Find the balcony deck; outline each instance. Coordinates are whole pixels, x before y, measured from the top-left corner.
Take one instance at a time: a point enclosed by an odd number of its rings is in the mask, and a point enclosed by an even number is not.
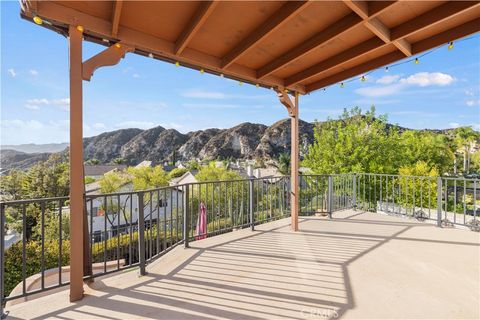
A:
[[[9,307],[9,319],[83,319],[88,318],[121,319],[270,319],[381,318],[446,318],[459,319],[480,317],[480,234],[465,230],[438,228],[431,224],[381,214],[347,211],[335,213],[334,218],[300,217],[300,233],[291,232],[286,219],[258,226],[254,232],[247,229],[191,243],[191,248],[178,247],[147,267],[148,275],[140,278],[134,270],[97,279],[86,290],[86,298],[76,303],[68,303],[68,289]]]

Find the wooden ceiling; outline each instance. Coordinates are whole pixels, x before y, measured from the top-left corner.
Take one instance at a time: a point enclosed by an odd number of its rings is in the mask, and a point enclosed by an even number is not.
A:
[[[85,40],[110,45],[121,42],[134,47],[135,53],[174,63],[178,61],[181,65],[267,87],[277,87],[307,93],[394,62],[480,31],[480,2],[476,1],[240,1],[44,1],[22,0],[22,17],[31,21],[34,16],[40,16],[44,21],[43,26],[67,35],[69,25],[81,25],[84,29]]]

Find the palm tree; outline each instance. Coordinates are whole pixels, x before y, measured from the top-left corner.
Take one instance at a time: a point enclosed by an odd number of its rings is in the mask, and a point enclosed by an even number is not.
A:
[[[463,172],[468,174],[469,170],[470,160],[470,155],[473,151],[476,145],[476,141],[479,137],[479,134],[470,127],[461,127],[456,130],[455,142],[457,147],[457,150],[463,154]]]
[[[281,153],[278,160],[278,169],[281,174],[286,175],[290,173],[290,155],[286,153]]]

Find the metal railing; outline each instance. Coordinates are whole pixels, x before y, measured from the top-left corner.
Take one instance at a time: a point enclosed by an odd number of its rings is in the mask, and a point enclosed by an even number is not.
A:
[[[300,214],[304,215],[323,214],[331,216],[333,212],[348,209],[354,207],[353,186],[353,174],[337,174],[333,175],[300,175]],[[328,200],[332,198],[332,202]]]
[[[355,175],[356,195],[356,202],[357,208],[367,211],[382,211],[387,213],[407,216],[421,220],[435,220],[438,226],[452,226],[456,225],[465,226],[475,231],[480,231],[480,223],[478,217],[480,213],[478,202],[480,204],[479,179],[468,179],[461,177],[444,177],[414,176],[379,174],[369,174],[365,173]]]
[[[90,278],[137,266],[141,275],[145,275],[145,268],[148,263],[180,244],[188,246],[190,241],[220,234],[247,227],[253,230],[256,225],[290,216],[290,177],[271,177],[257,179],[204,182],[165,187],[150,190],[85,196],[85,220],[88,226],[88,247],[89,266],[84,278]],[[300,175],[300,215],[324,214],[329,216],[338,211],[352,208],[367,211],[381,211],[390,214],[409,216],[421,220],[435,220],[439,226],[462,225],[478,231],[480,227],[478,216],[479,180],[448,177],[422,177],[360,173],[362,174]],[[68,197],[0,202],[1,220],[1,307],[7,301],[55,288],[68,284],[70,211]],[[7,248],[5,242],[6,230],[15,230],[19,241],[12,241]],[[206,217],[206,231],[200,233],[197,227],[203,209]]]
[[[144,276],[146,264],[182,243],[188,246],[189,242],[207,236],[213,236],[237,229],[249,227],[285,217],[290,215],[290,177],[274,177],[244,180],[204,182],[165,187],[150,190],[85,196],[85,221],[88,227],[88,267],[84,275],[86,279],[133,267],[139,267],[139,273]],[[69,197],[11,201],[0,203],[1,217],[1,288],[2,306],[7,301],[55,288],[68,284],[70,237],[70,218]],[[6,248],[4,241],[7,229],[14,232],[21,240],[11,244]],[[198,232],[197,225],[202,207],[206,212],[206,232]]]

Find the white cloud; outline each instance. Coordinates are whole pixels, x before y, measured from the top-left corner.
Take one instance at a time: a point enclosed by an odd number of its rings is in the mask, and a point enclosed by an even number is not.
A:
[[[384,76],[376,81],[379,85],[375,86],[365,87],[357,89],[354,92],[363,96],[370,97],[380,97],[398,94],[408,87],[417,86],[421,87],[434,86],[445,86],[449,85],[455,81],[454,77],[448,74],[437,72],[430,73],[428,72],[419,72],[402,79],[396,75],[389,76],[389,75]]]
[[[383,76],[376,81],[376,83],[383,84],[388,85],[386,84],[391,84],[397,81],[401,77],[398,75],[386,75],[384,76]]]
[[[104,123],[95,123],[91,126],[95,129],[105,129],[106,127]]]
[[[195,89],[191,89],[184,92],[183,91],[181,95],[185,97],[192,98],[196,98],[217,99],[225,99],[229,96],[221,92],[206,91],[202,90]]]
[[[355,90],[354,92],[363,96],[370,97],[379,97],[393,95],[399,92],[403,87],[402,85],[398,84],[391,84],[393,85],[383,86],[375,86],[360,88]]]
[[[28,72],[33,76],[37,76],[39,74],[37,70],[33,69],[32,69]]]
[[[140,75],[137,73],[135,73],[131,76],[134,78],[140,78]]]
[[[456,128],[460,127],[460,124],[455,122],[451,122],[447,125],[449,125],[449,127]]]
[[[206,99],[256,99],[254,100],[260,99],[271,98],[271,95],[267,95],[235,94],[226,94],[222,92],[205,90],[201,89],[191,89],[184,91],[180,92],[181,96],[189,98]]]
[[[17,74],[13,68],[11,68],[7,70],[11,77],[16,77]]]
[[[60,106],[62,110],[68,111],[69,109],[70,99],[68,98],[56,99],[51,100],[44,98],[36,98],[34,99],[30,99],[26,100],[26,102],[25,107],[32,110],[39,110],[41,105],[47,106],[50,105]]]
[[[123,122],[117,123],[114,127],[118,129],[123,128],[133,128],[148,129],[156,126],[156,124],[152,122],[144,121],[125,121]]]
[[[469,99],[471,100],[467,100],[466,103],[467,106],[473,106],[478,105],[480,104],[480,100]]]
[[[466,91],[465,89],[465,94],[468,96],[474,96],[474,94],[473,90],[471,90],[467,89]]]
[[[399,79],[401,83],[412,85],[417,85],[421,87],[432,86],[432,85],[439,86],[445,86],[450,84],[454,82],[455,78],[448,74],[437,72],[430,73],[428,72],[420,72],[412,75],[406,78]]]
[[[26,103],[25,108],[32,110],[38,110],[41,108],[37,105],[33,105],[27,104]]]
[[[244,107],[240,105],[230,104],[218,104],[200,103],[185,103],[181,105],[184,107],[191,108],[210,109],[234,109]]]

